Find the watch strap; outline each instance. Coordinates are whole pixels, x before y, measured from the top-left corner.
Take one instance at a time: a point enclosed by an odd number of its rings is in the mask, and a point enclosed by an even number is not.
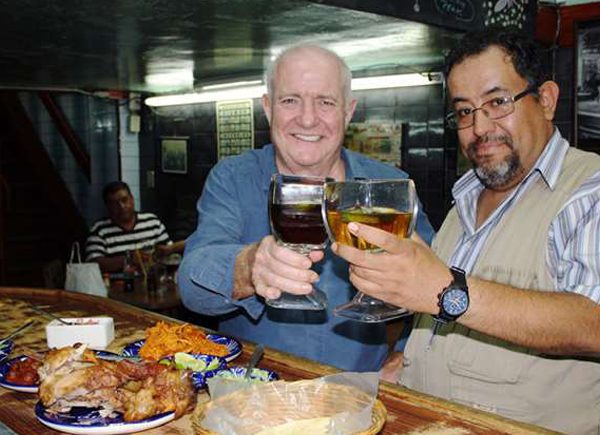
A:
[[[451,268],[450,266],[450,271],[453,277],[453,281],[451,285],[453,284],[459,287],[467,288],[465,287],[467,287],[465,271],[457,267],[453,266]]]

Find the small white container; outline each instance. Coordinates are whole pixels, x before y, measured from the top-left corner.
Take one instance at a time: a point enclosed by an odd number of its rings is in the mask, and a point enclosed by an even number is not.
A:
[[[72,345],[76,343],[84,343],[93,349],[105,349],[114,338],[114,322],[112,317],[79,317],[77,318],[61,318],[65,321],[73,324],[67,325],[56,320],[51,321],[46,327],[47,344],[49,348],[59,348]]]

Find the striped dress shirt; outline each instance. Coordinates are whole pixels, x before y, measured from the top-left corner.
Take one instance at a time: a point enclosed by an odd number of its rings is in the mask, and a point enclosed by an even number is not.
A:
[[[151,213],[137,213],[135,226],[131,231],[127,231],[112,222],[110,218],[107,218],[97,221],[92,227],[86,243],[86,262],[95,258],[122,255],[127,251],[131,251],[149,249],[158,244],[168,244],[172,243],[164,225],[157,216]]]
[[[552,221],[548,234],[547,242],[546,261],[547,267],[559,290],[581,294],[600,304],[600,172],[593,175],[576,190]],[[471,273],[491,231],[501,220],[505,213],[513,207],[535,181],[541,177],[550,189],[554,191],[569,144],[556,130],[531,171],[518,186],[496,209],[479,228],[476,228],[476,214],[478,197],[484,188],[472,169],[466,173],[455,185],[452,192],[455,204],[463,229],[449,263]]]

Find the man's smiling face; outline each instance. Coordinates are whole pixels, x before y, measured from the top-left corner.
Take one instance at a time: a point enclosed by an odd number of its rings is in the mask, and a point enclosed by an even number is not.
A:
[[[474,115],[474,125],[458,130],[458,137],[464,154],[472,163],[479,178],[486,187],[496,190],[507,190],[517,185],[530,170],[542,152],[553,131],[552,122],[555,104],[549,88],[553,86],[547,82],[537,88],[538,98],[531,93],[514,103],[514,112],[500,119],[490,119],[483,110],[477,110]],[[498,96],[507,95],[514,96],[528,88],[528,81],[517,73],[507,53],[499,47],[492,46],[479,54],[468,57],[453,67],[448,78],[448,88],[454,110],[458,111],[467,107],[471,109],[476,108]]]
[[[351,118],[356,101],[346,102],[343,90],[342,71],[337,61],[324,53],[310,48],[304,48],[291,53],[281,60],[274,74],[272,96],[263,96],[263,105],[271,127],[271,138],[277,151],[277,164],[280,172],[304,175],[317,175],[326,176],[333,163],[340,158],[340,150],[342,146],[346,127]]]

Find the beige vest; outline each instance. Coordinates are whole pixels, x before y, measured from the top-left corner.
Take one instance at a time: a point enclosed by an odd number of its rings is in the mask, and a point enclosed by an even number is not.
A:
[[[405,351],[405,365],[400,382],[411,388],[518,420],[573,434],[600,434],[600,362],[592,359],[544,356],[532,350],[476,332],[454,322],[439,328],[432,346],[428,348],[433,321],[430,315],[418,315]],[[600,169],[600,156],[569,148],[555,191],[551,191],[541,179],[529,187],[517,205],[507,212],[491,233],[472,272],[473,276],[521,288],[542,289],[557,291],[556,284],[546,269],[546,243],[550,224],[572,193],[591,175]],[[436,237],[434,248],[440,257],[448,262],[462,230],[456,210],[452,208]]]

